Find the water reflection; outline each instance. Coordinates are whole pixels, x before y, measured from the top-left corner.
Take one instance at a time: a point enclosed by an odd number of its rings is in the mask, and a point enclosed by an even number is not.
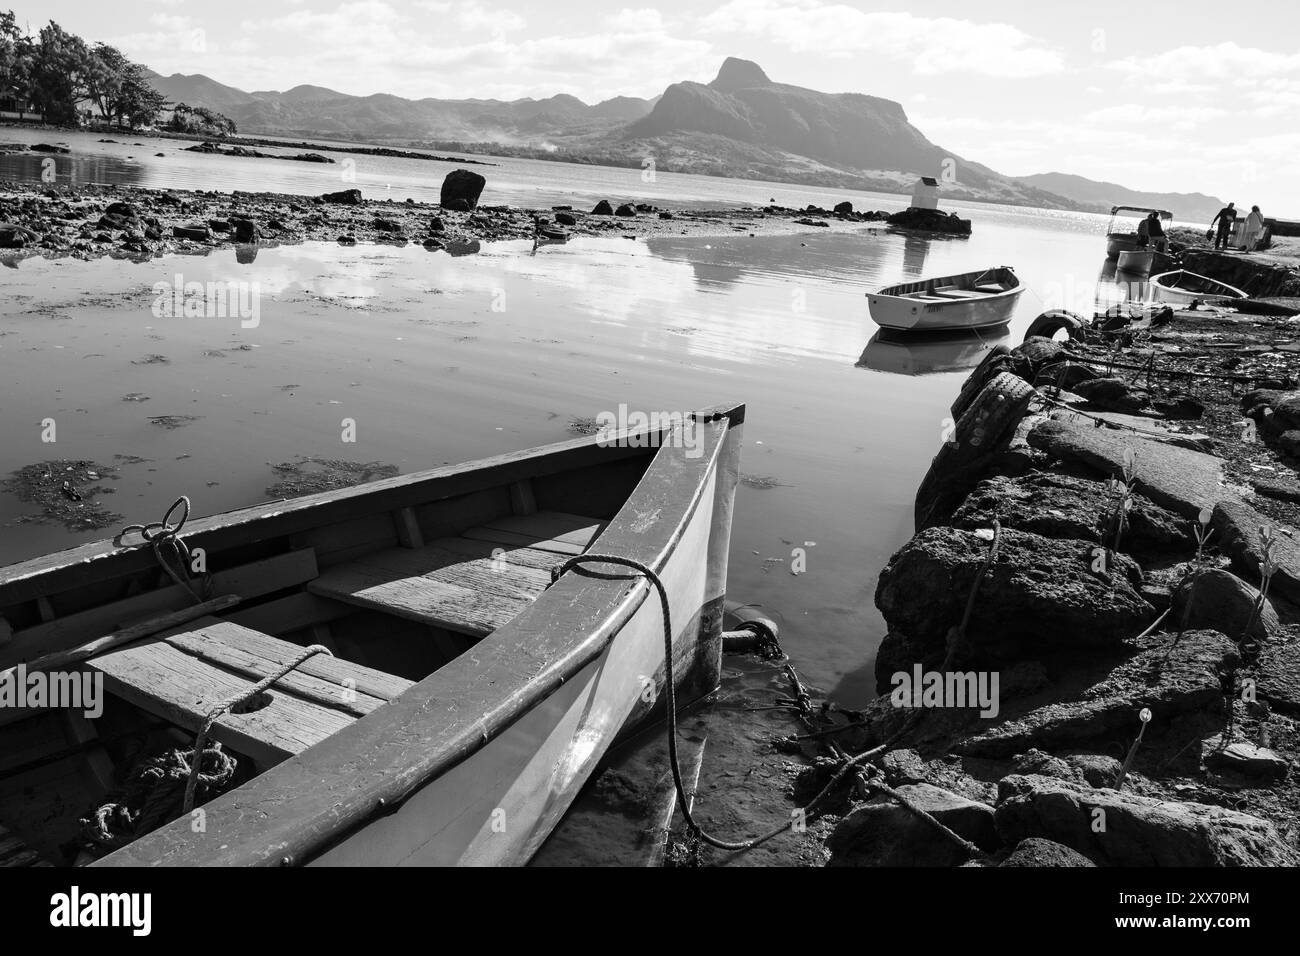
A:
[[[1106,259],[1103,263],[1098,275],[1094,306],[1095,314],[1109,316],[1139,313],[1149,297],[1149,284],[1145,276],[1119,270],[1113,260]]]
[[[910,235],[905,235],[903,251],[903,269],[904,277],[912,279],[918,278],[922,275],[932,239],[926,237]]]
[[[1000,330],[975,331],[922,337],[881,329],[874,334],[856,363],[856,367],[889,373],[913,376],[969,369],[978,364],[988,350],[999,344],[1010,344],[1010,331],[1005,327]]]

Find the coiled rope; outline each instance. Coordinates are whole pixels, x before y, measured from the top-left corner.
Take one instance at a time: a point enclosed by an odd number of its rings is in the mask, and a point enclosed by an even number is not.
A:
[[[262,693],[284,676],[317,654],[333,656],[331,651],[321,644],[306,646],[302,652],[289,662],[251,687],[234,694],[214,707],[206,716],[196,736],[194,749],[196,753],[201,753],[213,724],[225,713]],[[189,769],[182,808],[182,813],[189,813],[193,808],[195,791],[200,779],[200,762],[194,761]]]
[[[161,521],[144,524],[135,524],[125,527],[119,535],[119,540],[132,533],[139,533],[145,543],[151,544],[158,563],[173,581],[191,595],[196,603],[202,603],[209,595],[210,579],[205,577],[202,592],[194,590],[188,578],[188,571],[190,564],[190,552],[180,534],[190,514],[190,502],[187,496],[182,495],[169,507]],[[177,572],[167,558],[168,553],[176,561],[185,576]],[[172,516],[179,508],[184,509],[175,525],[171,523]]]

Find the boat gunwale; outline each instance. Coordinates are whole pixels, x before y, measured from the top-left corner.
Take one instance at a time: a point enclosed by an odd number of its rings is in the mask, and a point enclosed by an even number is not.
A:
[[[943,308],[949,305],[969,305],[979,302],[991,301],[1023,292],[1025,287],[1023,282],[1012,267],[1001,266],[980,270],[974,270],[954,275],[920,279],[888,286],[876,292],[870,292],[866,294],[869,300],[880,298],[898,301],[917,301],[908,299],[909,293],[900,293],[896,291],[908,287],[920,285],[924,286],[951,280],[963,279],[970,276],[982,276],[993,272],[1009,274],[1017,283],[1011,288],[995,293],[981,293],[976,297],[946,300],[942,302],[926,302],[928,306]]]
[[[1157,289],[1178,294],[1205,301],[1212,299],[1221,299],[1232,300],[1248,298],[1248,294],[1242,290],[1227,283],[1183,268],[1166,271],[1150,277],[1149,282]],[[1181,288],[1175,285],[1169,285],[1159,280],[1176,275],[1186,275],[1212,283],[1227,291],[1222,293],[1210,292],[1203,293]]]
[[[101,866],[172,865],[272,865],[307,862],[378,817],[396,811],[405,800],[493,740],[602,654],[651,594],[645,578],[626,581],[615,591],[607,579],[580,573],[563,576],[520,615],[394,699],[304,751],[205,805],[206,830],[203,842],[196,846],[188,819],[180,818],[95,863]],[[663,570],[697,511],[733,427],[743,422],[744,405],[698,413],[715,438],[711,451],[697,460],[689,502],[668,493],[680,478],[669,471],[693,463],[680,447],[660,443],[645,474],[591,547],[633,557],[655,570]],[[665,481],[664,501],[679,507],[670,528],[654,525],[655,537],[639,526],[658,481]],[[470,702],[452,702],[458,687],[462,696],[480,691],[496,706],[484,709]],[[520,652],[526,648],[547,661],[540,671],[520,667]],[[346,797],[336,802],[328,783],[346,778]],[[502,679],[514,680],[512,692],[503,691]],[[547,654],[548,626],[556,646]],[[574,624],[575,607],[585,615]],[[429,726],[436,706],[436,726]]]

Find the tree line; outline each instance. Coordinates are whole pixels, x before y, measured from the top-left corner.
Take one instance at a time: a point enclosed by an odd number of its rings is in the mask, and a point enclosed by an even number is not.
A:
[[[34,36],[22,29],[12,11],[0,12],[0,109],[7,103],[13,111],[41,113],[46,123],[76,126],[96,110],[104,123],[135,128],[154,125],[168,103],[167,98],[149,83],[147,68],[128,59],[121,51],[105,43],[90,44],[51,21]],[[183,132],[195,132],[207,135],[235,133],[233,121],[205,108],[176,104],[165,127]]]

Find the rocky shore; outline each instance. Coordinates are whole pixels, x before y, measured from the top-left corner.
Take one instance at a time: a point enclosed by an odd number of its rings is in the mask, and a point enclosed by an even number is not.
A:
[[[1300,866],[1300,375],[1300,272],[1274,262],[1206,253],[1196,268],[1274,294],[1224,307],[1152,308],[1093,317],[1048,313],[1039,330],[1070,329],[1064,342],[1033,334],[1015,349],[997,348],[969,376],[936,434],[940,449],[917,494],[915,535],[882,569],[874,597],[889,629],[876,661],[877,698],[862,710],[847,710],[800,687],[793,671],[773,678],[768,734],[779,752],[801,759],[788,765],[797,835],[769,843],[763,856],[789,864],[855,866]],[[705,800],[699,815],[719,824],[735,821]],[[705,849],[707,862],[730,863],[740,858]],[[757,765],[770,776],[777,766],[768,758]]]
[[[886,213],[855,213],[846,202],[836,210],[810,206],[800,210],[775,206],[704,211],[661,208],[646,204],[616,203],[604,200],[588,211],[565,205],[540,210],[487,205],[444,199],[443,204],[367,199],[355,188],[318,196],[265,193],[167,190],[97,185],[71,187],[0,183],[0,255],[92,258],[111,256],[140,261],[172,253],[192,253],[232,245],[254,252],[258,244],[315,241],[403,244],[412,242],[453,254],[474,251],[474,242],[534,238],[540,225],[568,236],[718,236],[740,234],[791,234],[819,229],[842,230],[885,219]]]
[[[1300,825],[1300,529],[1300,302],[1278,295],[1229,308],[1154,309],[1078,322],[1065,342],[1034,335],[1013,350],[997,349],[972,373],[955,400],[939,452],[917,496],[917,532],[881,572],[875,598],[889,628],[876,662],[878,700],[863,711],[813,710],[843,759],[825,759],[803,773],[819,786],[840,771],[847,794],[826,810],[837,820],[825,843],[831,865],[1174,866],[1298,865]],[[1285,293],[1300,276],[1236,257],[1217,272]]]

